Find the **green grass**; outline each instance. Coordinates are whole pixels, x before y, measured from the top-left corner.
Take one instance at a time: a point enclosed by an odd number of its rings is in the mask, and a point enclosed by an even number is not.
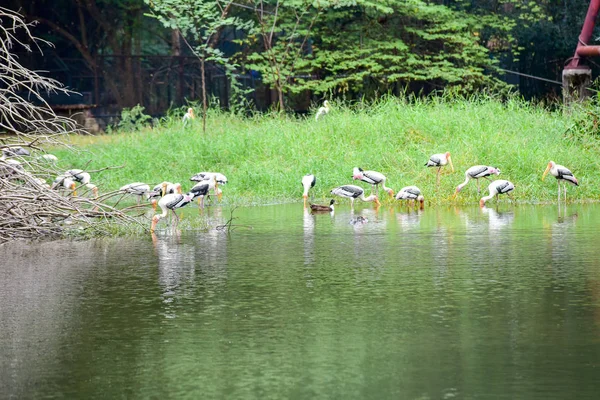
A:
[[[178,118],[169,120],[157,127],[136,132],[93,137],[88,136],[72,137],[71,142],[82,151],[73,153],[58,149],[54,150],[64,168],[98,169],[107,166],[123,165],[122,169],[106,170],[92,177],[102,191],[112,190],[130,182],[139,181],[155,184],[165,180],[182,183],[185,192],[192,184],[189,179],[194,173],[205,170],[223,172],[230,181],[224,189],[224,203],[240,205],[301,201],[301,177],[310,172],[318,177],[313,193],[315,201],[323,202],[330,197],[329,191],[336,186],[353,183],[370,190],[366,184],[351,180],[352,169],[356,166],[385,173],[388,185],[395,190],[413,184],[420,187],[428,202],[435,204],[449,203],[456,186],[464,180],[464,171],[472,165],[485,164],[499,167],[503,172],[497,179],[509,179],[516,185],[515,196],[521,202],[538,202],[555,201],[557,183],[551,175],[542,183],[541,175],[550,159],[571,169],[580,182],[580,188],[569,187],[569,199],[579,201],[600,199],[599,142],[591,134],[565,134],[584,113],[578,112],[568,115],[558,111],[553,112],[517,99],[503,102],[488,98],[461,100],[436,97],[423,100],[386,99],[374,105],[349,107],[334,103],[330,114],[321,120],[274,115],[264,115],[247,118],[212,111],[207,122],[207,133],[202,135],[200,119],[184,130]],[[452,175],[445,166],[440,188],[436,190],[435,169],[423,167],[430,155],[450,151],[456,170]],[[471,182],[462,192],[457,201],[461,203],[477,203],[476,182]],[[482,180],[482,187],[487,187],[487,182]]]

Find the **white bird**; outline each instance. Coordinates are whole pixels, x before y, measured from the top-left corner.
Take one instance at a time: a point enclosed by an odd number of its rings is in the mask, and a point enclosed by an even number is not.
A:
[[[219,185],[224,185],[228,183],[228,179],[227,178],[224,174],[217,172],[200,172],[193,175],[190,179],[190,181],[194,181],[198,182],[203,181],[208,181],[212,179],[214,177]]]
[[[376,195],[373,194],[365,198],[364,193],[364,189],[358,186],[354,185],[344,185],[339,187],[338,187],[331,190],[331,193],[338,196],[348,198],[351,200],[351,206],[353,207],[354,200],[359,197],[362,201],[367,202],[374,201],[380,207],[380,203]]]
[[[315,175],[311,174],[306,174],[302,179],[303,192],[304,208],[306,208],[307,204],[308,193],[310,189],[310,188],[314,187],[316,183],[316,179]]]
[[[0,178],[9,178],[13,176],[25,173],[24,169],[20,162],[16,160],[12,159],[8,159],[2,158],[0,161]]]
[[[50,162],[54,162],[58,161],[58,159],[55,155],[51,154],[43,154],[43,155],[39,157],[45,160]]]
[[[159,220],[167,216],[168,210],[171,210],[175,216],[175,221],[174,228],[178,225],[179,218],[175,212],[175,209],[180,208],[190,203],[193,199],[193,195],[189,193],[185,194],[176,194],[168,194],[162,197],[158,202],[158,206],[161,208],[162,212],[161,214],[157,214],[153,216],[150,231],[154,232],[157,224]]]
[[[19,146],[13,146],[11,147],[7,147],[2,149],[3,157],[28,156],[30,155],[30,151],[23,147]]]
[[[499,175],[501,171],[495,167],[482,165],[473,166],[466,170],[465,175],[465,181],[457,186],[455,192],[454,196],[455,198],[465,185],[466,186],[471,179],[477,180],[477,193],[480,194],[480,185],[479,178],[485,178],[489,180],[489,176],[494,175]]]
[[[365,171],[359,167],[353,167],[353,180],[359,180],[371,184],[375,191],[378,196],[378,186],[381,185],[383,189],[392,197],[394,196],[394,190],[385,186],[386,176],[379,172],[375,171]]]
[[[439,186],[440,181],[440,177],[441,167],[450,164],[453,173],[454,169],[452,162],[450,152],[445,153],[433,154],[425,165],[427,167],[438,167],[437,174],[437,185]]]
[[[399,190],[395,197],[397,200],[401,200],[418,201],[422,210],[424,207],[424,197],[421,192],[419,188],[415,186],[407,186]]]
[[[98,190],[97,186],[91,183],[88,183],[84,185],[87,189],[92,191],[93,195],[93,197],[96,201],[98,198]]]
[[[192,188],[189,193],[193,196],[193,199],[198,198],[198,204],[203,210],[204,206],[204,199],[208,194],[211,189],[216,189],[215,191],[219,200],[221,199],[221,192],[218,188],[218,184],[213,176],[213,179],[208,181],[201,181],[196,184]]]
[[[484,207],[485,203],[489,200],[495,196],[497,197],[501,194],[507,194],[512,201],[512,197],[509,193],[515,189],[514,184],[507,180],[495,180],[488,185],[489,195],[481,198],[480,203],[480,207]]]
[[[66,177],[70,178],[79,183],[83,185],[90,183],[91,178],[90,174],[80,169],[73,169],[66,171],[63,175]]]
[[[189,179],[192,181],[199,182],[212,180],[214,178],[217,184],[214,188],[214,192],[220,202],[222,195],[222,191],[217,185],[227,185],[228,181],[227,177],[223,174],[218,172],[199,172],[194,175]]]
[[[188,108],[186,113],[183,117],[182,121],[184,126],[185,127],[189,121],[195,119],[193,108]]]
[[[572,172],[567,168],[552,161],[550,161],[547,167],[542,176],[542,180],[544,180],[549,171],[557,180],[558,188],[558,201],[560,205],[560,197],[561,191],[560,187],[562,181],[564,196],[564,200],[566,204],[566,184],[567,182],[575,186],[579,186],[578,181],[574,176]]]
[[[69,190],[71,190],[74,196],[76,196],[76,192],[75,190],[76,184],[74,180],[70,177],[66,177],[65,175],[60,175],[56,177],[51,186],[51,189],[58,189],[62,187],[63,188]]]
[[[317,120],[321,117],[328,114],[330,111],[330,106],[328,100],[325,100],[322,107],[319,108],[315,116],[315,120]]]
[[[132,195],[138,196],[137,204],[140,204],[141,200],[143,196],[150,192],[150,186],[142,182],[135,182],[122,186],[119,190]]]

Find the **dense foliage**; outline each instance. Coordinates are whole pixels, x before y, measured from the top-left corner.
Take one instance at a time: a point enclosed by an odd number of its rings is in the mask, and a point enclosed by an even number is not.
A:
[[[582,0],[523,2],[519,0],[376,0],[188,0],[34,0],[24,3],[20,0],[10,0],[10,7],[22,10],[29,19],[40,21],[48,33],[46,37],[57,44],[56,56],[61,60],[77,57],[85,62],[78,66],[62,61],[75,77],[74,68],[102,72],[102,80],[110,90],[110,99],[121,107],[130,107],[147,101],[143,92],[147,77],[140,72],[148,65],[132,56],[156,54],[167,55],[194,54],[204,61],[221,65],[229,76],[259,76],[261,81],[277,93],[273,101],[280,107],[297,108],[295,101],[310,94],[343,96],[351,99],[376,97],[384,93],[405,91],[426,92],[451,86],[472,91],[491,86],[498,88],[498,78],[519,85],[526,95],[559,95],[560,85],[504,74],[502,69],[513,70],[558,81],[565,60],[573,54],[589,1]],[[91,84],[88,78],[85,85],[75,82],[71,85],[77,90],[87,90]],[[89,76],[89,72],[81,71],[80,76]],[[181,39],[191,45],[182,47]],[[234,91],[227,96],[240,95]]]

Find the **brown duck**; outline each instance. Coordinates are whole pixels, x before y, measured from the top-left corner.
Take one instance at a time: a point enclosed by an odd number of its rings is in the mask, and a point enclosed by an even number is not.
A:
[[[313,212],[329,212],[334,211],[334,202],[336,201],[332,198],[329,205],[322,205],[310,204],[310,207]]]

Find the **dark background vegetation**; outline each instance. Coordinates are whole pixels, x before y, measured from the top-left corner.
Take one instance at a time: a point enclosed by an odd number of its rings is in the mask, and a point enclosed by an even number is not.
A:
[[[502,82],[511,84],[527,99],[558,100],[561,96],[561,85],[505,72],[509,70],[560,82],[563,66],[573,54],[588,6],[589,0],[535,1],[399,0],[338,2],[274,1],[236,1],[181,0],[177,6],[190,6],[180,14],[169,1],[131,0],[8,0],[7,8],[20,11],[29,21],[39,21],[33,33],[55,44],[55,48],[44,48],[42,53],[20,53],[22,64],[32,69],[41,70],[83,95],[51,99],[54,104],[94,104],[93,114],[114,114],[141,103],[149,114],[160,115],[170,108],[201,101],[201,66],[195,49],[202,41],[202,22],[192,9],[199,4],[208,7],[227,6],[227,15],[238,19],[238,23],[222,24],[210,37],[210,43],[235,67],[232,73],[220,63],[207,58],[205,68],[207,91],[211,100],[222,107],[231,107],[232,97],[231,76],[239,82],[251,107],[265,111],[278,102],[278,95],[267,56],[268,44],[258,28],[264,22],[271,24],[274,12],[278,12],[271,49],[276,55],[287,79],[280,85],[285,109],[303,112],[324,98],[343,98],[347,100],[370,100],[385,94],[406,91],[421,93],[452,87],[468,92],[502,88]],[[286,47],[299,49],[297,57],[283,58]],[[181,26],[182,15],[189,19],[184,23],[195,24],[196,31]],[[596,77],[598,59],[588,61]],[[157,15],[173,17],[171,25],[160,20]],[[286,43],[292,29],[297,29],[297,35]],[[257,6],[268,12],[262,15],[254,11]],[[240,28],[240,21],[255,27]]]

